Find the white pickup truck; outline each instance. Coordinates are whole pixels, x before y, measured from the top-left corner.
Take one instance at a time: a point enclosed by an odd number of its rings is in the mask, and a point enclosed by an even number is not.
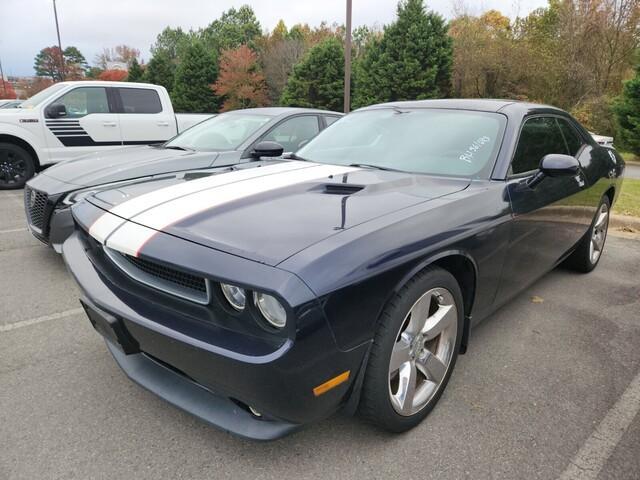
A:
[[[211,114],[175,114],[168,93],[164,87],[151,84],[97,81],[58,82],[25,101],[17,109],[0,109],[0,189],[21,188],[27,180],[44,166],[89,153],[131,145],[138,145],[164,142],[184,130],[212,116]]]

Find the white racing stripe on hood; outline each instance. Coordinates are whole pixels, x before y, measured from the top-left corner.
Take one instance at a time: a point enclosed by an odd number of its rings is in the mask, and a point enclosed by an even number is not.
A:
[[[206,189],[199,189],[193,193],[184,195],[171,200],[166,200],[158,205],[147,209],[136,215],[129,217],[132,222],[122,221],[111,234],[104,237],[108,247],[137,257],[141,247],[159,231],[186,218],[216,207],[250,196],[310,181],[360,170],[352,167],[295,162],[305,168],[298,168],[276,174],[262,175],[240,181],[228,182],[218,185],[211,185]],[[105,219],[105,226],[114,224]],[[219,176],[231,176],[231,173]],[[90,232],[93,236],[93,225]],[[264,171],[267,167],[259,169]]]
[[[97,240],[102,243],[119,227],[125,223],[125,219],[129,219],[136,215],[159,205],[196,192],[233,183],[305,168],[309,168],[315,165],[308,162],[296,161],[289,161],[263,167],[258,167],[217,174],[206,177],[177,184],[144,194],[122,203],[116,206],[109,211],[112,215],[105,213],[94,222],[90,228],[90,235]]]

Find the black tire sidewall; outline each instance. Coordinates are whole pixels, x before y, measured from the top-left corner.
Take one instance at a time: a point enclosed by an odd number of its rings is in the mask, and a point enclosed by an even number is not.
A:
[[[455,278],[446,270],[436,267],[429,267],[414,277],[390,300],[381,316],[379,325],[372,347],[362,392],[361,413],[370,421],[390,431],[399,432],[405,431],[419,424],[430,412],[438,402],[448,382],[454,368],[460,348],[464,324],[464,312],[462,292]],[[458,314],[458,326],[453,356],[446,374],[436,392],[422,410],[411,416],[402,416],[395,411],[389,398],[388,383],[388,371],[390,358],[397,334],[410,308],[425,292],[436,287],[443,287],[450,291],[454,298]]]
[[[0,190],[18,189],[23,188],[25,184],[35,173],[35,164],[33,156],[24,148],[16,144],[3,142],[5,143],[0,143],[0,150],[10,150],[19,153],[25,160],[27,167],[27,171],[24,180],[15,184],[4,184],[0,179]]]

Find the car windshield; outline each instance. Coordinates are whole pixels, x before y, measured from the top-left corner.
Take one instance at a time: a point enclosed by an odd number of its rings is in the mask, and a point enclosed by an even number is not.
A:
[[[358,111],[346,116],[326,129],[296,153],[297,157],[315,162],[344,165],[359,165],[426,174],[462,176],[468,177],[477,176],[491,167],[498,151],[507,119],[501,114],[462,110],[393,107]]]
[[[213,118],[198,124],[192,127],[165,144],[165,148],[181,148],[199,151],[216,151],[235,150],[262,126],[268,122],[272,117],[267,115],[262,115],[230,112],[221,114]]]
[[[33,108],[39,104],[65,87],[67,85],[59,83],[52,85],[26,100],[21,104],[19,108],[28,109]]]

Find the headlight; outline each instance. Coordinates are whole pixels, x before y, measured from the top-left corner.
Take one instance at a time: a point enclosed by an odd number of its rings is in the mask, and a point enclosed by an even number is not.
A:
[[[236,310],[241,311],[245,308],[246,300],[246,295],[245,290],[237,286],[228,284],[221,283],[220,285],[222,293],[231,306]]]
[[[267,294],[255,292],[254,295],[254,302],[266,320],[274,327],[280,329],[284,327],[286,323],[286,311],[280,302],[274,297]]]

